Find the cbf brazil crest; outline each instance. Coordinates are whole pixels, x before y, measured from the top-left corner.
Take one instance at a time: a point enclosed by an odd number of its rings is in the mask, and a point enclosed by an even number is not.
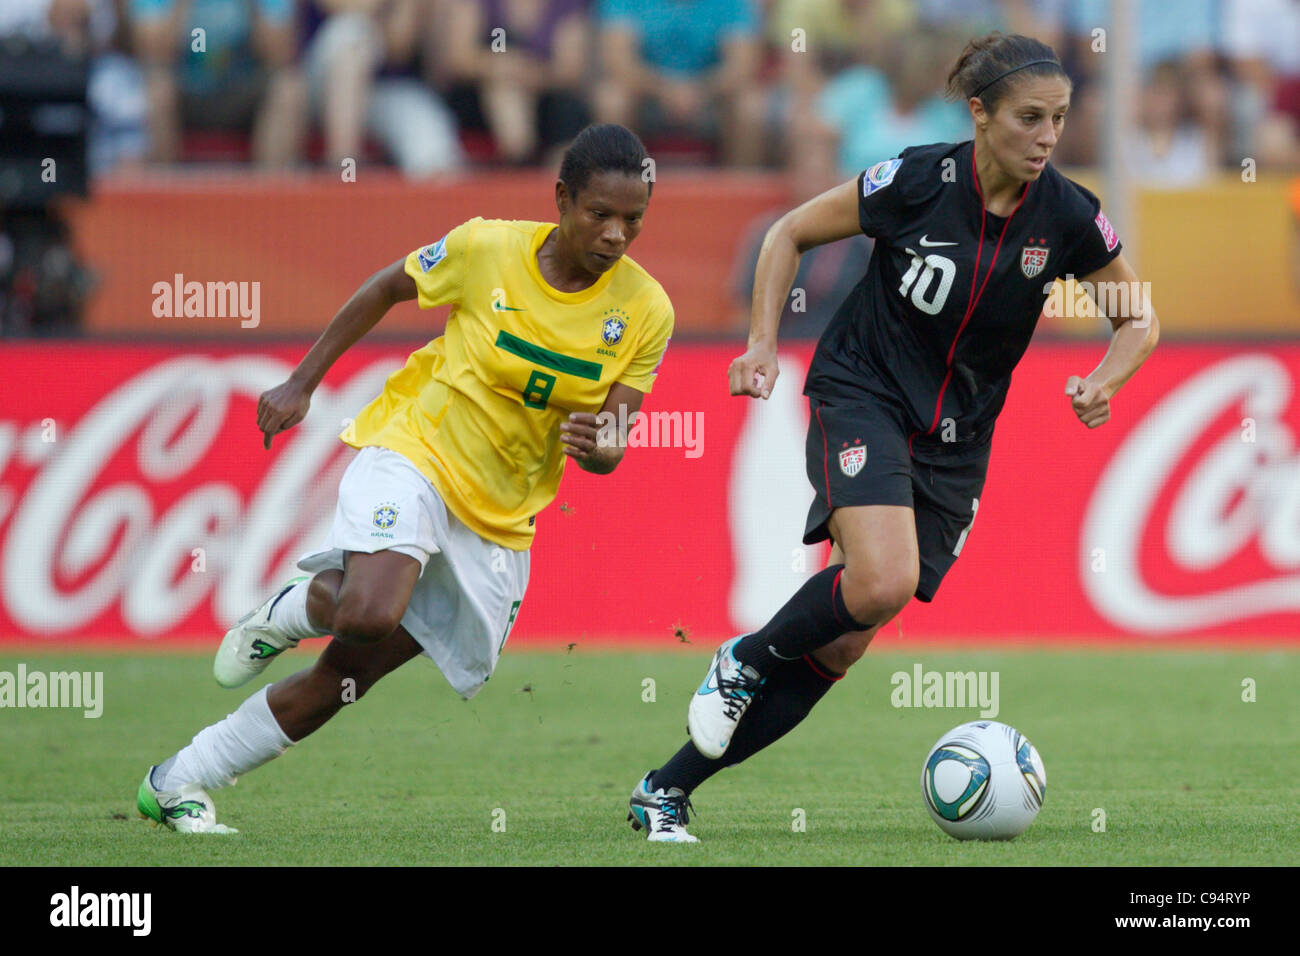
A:
[[[602,322],[601,338],[605,345],[612,347],[620,343],[626,331],[628,324],[626,315],[619,310],[615,309],[606,313]]]
[[[382,531],[388,531],[396,524],[399,510],[395,503],[385,502],[378,505],[374,510],[372,518],[373,525]]]

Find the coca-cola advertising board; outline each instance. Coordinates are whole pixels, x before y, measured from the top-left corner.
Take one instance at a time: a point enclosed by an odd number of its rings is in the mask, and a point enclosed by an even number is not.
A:
[[[1113,400],[1111,422],[1090,431],[1076,420],[1063,387],[1069,375],[1089,373],[1105,351],[1099,344],[1033,346],[1020,364],[996,432],[989,476],[960,556],[930,605],[914,601],[877,640],[989,643],[1080,641],[1166,643],[1172,639],[1229,643],[1294,642],[1300,634],[1300,414],[1300,346],[1183,346],[1165,343]],[[294,561],[322,541],[331,521],[338,479],[354,452],[336,439],[343,422],[369,400],[417,344],[356,346],[341,359],[315,394],[308,419],[264,449],[255,422],[255,399],[286,376],[306,346],[257,348],[92,344],[8,345],[0,352],[0,641],[209,644],[294,570]],[[538,517],[530,586],[510,641],[514,645],[710,643],[762,623],[826,558],[828,549],[799,543],[811,491],[802,462],[808,408],[800,392],[810,347],[783,350],[781,380],[769,402],[727,396],[726,370],[736,345],[672,345],[623,465],[609,477],[568,470],[555,503]]]

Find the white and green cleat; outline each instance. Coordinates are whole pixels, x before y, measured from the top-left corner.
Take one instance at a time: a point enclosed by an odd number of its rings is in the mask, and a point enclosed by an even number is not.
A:
[[[196,784],[183,786],[177,791],[161,791],[155,788],[152,781],[152,775],[156,767],[150,767],[137,792],[137,807],[142,816],[177,832],[192,833],[235,834],[239,830],[217,823],[213,801],[206,792]]]
[[[300,582],[308,580],[308,576],[299,576],[287,582],[262,604],[239,620],[224,636],[214,659],[213,672],[217,683],[226,688],[239,687],[261,674],[273,660],[285,651],[297,646],[298,640],[283,633],[272,621],[272,612],[276,604],[289,590]]]

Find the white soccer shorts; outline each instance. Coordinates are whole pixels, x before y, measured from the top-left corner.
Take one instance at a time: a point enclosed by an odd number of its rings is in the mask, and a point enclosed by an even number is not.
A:
[[[300,557],[298,567],[308,573],[343,568],[344,553],[393,550],[419,560],[422,571],[401,622],[458,693],[468,700],[490,678],[520,608],[529,576],[529,553],[511,550],[481,537],[448,511],[432,484],[405,456],[383,447],[365,447],[359,451],[342,476],[332,528],[323,549]]]

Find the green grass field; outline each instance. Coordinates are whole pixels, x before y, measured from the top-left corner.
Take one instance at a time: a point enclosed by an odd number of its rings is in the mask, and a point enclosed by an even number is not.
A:
[[[625,823],[627,797],[637,778],[684,742],[685,706],[712,649],[693,644],[662,653],[508,651],[489,685],[471,702],[460,701],[429,662],[416,660],[289,753],[216,794],[219,819],[241,830],[238,836],[183,837],[139,819],[133,799],[143,771],[237,706],[246,694],[214,685],[207,654],[0,656],[0,670],[103,670],[105,711],[98,720],[67,710],[0,709],[0,865],[704,864],[1289,865],[1300,864],[1299,654],[1275,651],[871,653],[795,732],[745,765],[724,771],[697,791],[691,829],[704,842],[693,846],[648,844]],[[928,670],[986,670],[1000,673],[1000,719],[1027,733],[1043,755],[1049,777],[1045,807],[1028,833],[1007,844],[960,843],[943,834],[928,818],[919,793],[920,762],[941,732],[979,716],[975,709],[895,709],[890,702],[890,675],[918,662]],[[280,678],[311,659],[301,651],[275,664],[267,676]],[[1242,702],[1242,679],[1255,680],[1257,702]],[[655,680],[656,702],[643,701],[644,679]],[[806,832],[793,829],[796,808],[806,813]],[[1092,829],[1097,808],[1105,811],[1105,833]]]

